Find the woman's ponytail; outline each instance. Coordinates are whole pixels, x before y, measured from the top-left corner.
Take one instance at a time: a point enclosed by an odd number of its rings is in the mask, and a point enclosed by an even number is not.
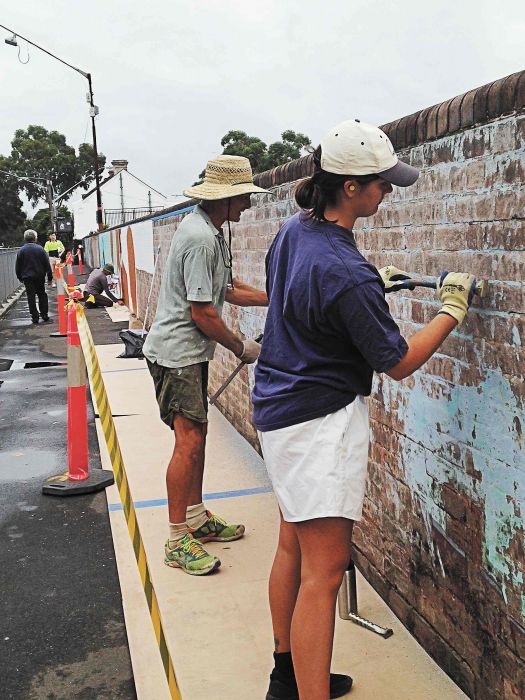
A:
[[[318,221],[327,222],[324,213],[327,206],[336,204],[338,191],[342,188],[344,183],[350,179],[355,180],[360,184],[367,184],[371,181],[377,179],[378,175],[371,175],[357,176],[336,174],[321,170],[321,146],[318,146],[313,152],[315,171],[313,175],[300,181],[295,189],[295,199],[299,207],[307,212],[307,216]]]

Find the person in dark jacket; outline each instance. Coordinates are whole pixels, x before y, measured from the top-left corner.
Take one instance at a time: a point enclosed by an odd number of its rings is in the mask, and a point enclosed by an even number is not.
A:
[[[48,298],[45,288],[45,279],[46,275],[50,284],[53,278],[49,258],[43,247],[36,243],[37,233],[31,229],[27,229],[24,234],[25,243],[20,249],[17,254],[15,269],[16,276],[25,286],[33,324],[39,324],[39,317],[46,322],[50,320],[48,314]],[[38,309],[36,302],[38,296]]]

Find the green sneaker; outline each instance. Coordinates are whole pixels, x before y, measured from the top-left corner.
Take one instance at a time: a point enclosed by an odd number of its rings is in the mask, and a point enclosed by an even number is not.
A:
[[[205,575],[210,573],[219,568],[221,563],[218,558],[207,553],[199,542],[193,537],[190,532],[181,539],[176,547],[172,548],[169,547],[169,539],[165,545],[165,564],[171,567],[180,568],[186,573],[192,575]]]
[[[242,538],[245,532],[245,526],[239,524],[229,525],[222,519],[207,510],[208,519],[204,524],[197,529],[192,531],[193,538],[202,543],[211,541],[228,542]]]

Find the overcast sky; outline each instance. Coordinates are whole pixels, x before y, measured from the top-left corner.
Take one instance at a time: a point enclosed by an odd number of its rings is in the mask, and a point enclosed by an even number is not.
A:
[[[125,0],[18,0],[0,0],[0,22],[92,75],[95,100],[101,111],[97,123],[98,146],[108,159],[128,159],[130,171],[166,195],[178,194],[195,180],[208,158],[221,152],[220,139],[229,129],[240,129],[271,143],[287,128],[306,133],[316,145],[329,127],[349,117],[381,125],[524,68],[525,4],[522,0],[323,0]],[[0,42],[0,153],[8,155],[14,131],[34,123],[63,132],[72,147],[91,140],[85,78],[29,46],[29,64],[20,65],[17,49]],[[19,39],[21,60],[27,60],[26,44]]]

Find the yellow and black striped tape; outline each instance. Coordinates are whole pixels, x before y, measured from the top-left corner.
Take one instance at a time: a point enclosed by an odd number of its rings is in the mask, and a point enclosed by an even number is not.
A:
[[[120,448],[92,336],[82,307],[77,303],[77,320],[81,344],[92,389],[96,402],[111,462],[119,492],[142,583],[162,660],[172,700],[181,700],[181,696],[162,624],[158,602],[152,581],[145,550],[139,527]]]

